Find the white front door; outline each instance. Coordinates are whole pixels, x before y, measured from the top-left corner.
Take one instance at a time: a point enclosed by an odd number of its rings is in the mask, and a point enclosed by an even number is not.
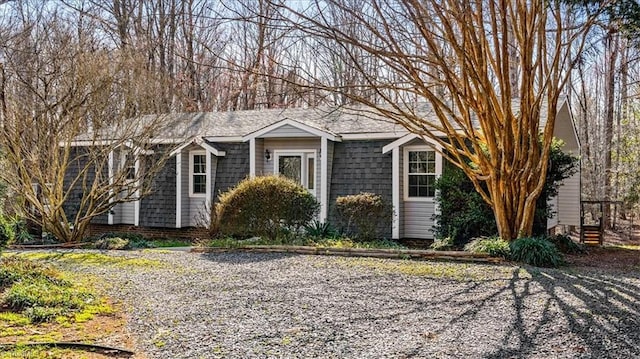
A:
[[[316,195],[315,185],[316,183],[316,151],[310,151],[292,152],[288,151],[275,151],[274,173],[282,175],[293,180],[309,190],[312,194]]]

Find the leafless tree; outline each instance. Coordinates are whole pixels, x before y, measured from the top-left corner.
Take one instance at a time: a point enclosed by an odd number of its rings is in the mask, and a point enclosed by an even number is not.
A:
[[[157,111],[158,105],[150,94],[154,92],[156,81],[147,81],[154,75],[143,68],[144,61],[129,54],[98,49],[97,40],[63,18],[64,14],[52,12],[43,7],[19,16],[4,24],[2,33],[5,37],[0,48],[0,56],[3,60],[3,70],[0,139],[2,145],[3,163],[0,179],[8,185],[22,202],[23,215],[41,224],[44,230],[65,241],[77,241],[85,235],[90,222],[99,216],[104,215],[117,203],[136,200],[148,193],[150,181],[162,165],[164,156],[156,156],[156,162],[145,161],[143,157],[152,153],[151,138],[162,130],[162,123],[134,120],[138,115]],[[130,155],[122,158],[120,165],[114,166],[114,153],[121,153],[126,150]],[[89,30],[94,26],[86,22]]]
[[[536,201],[543,188],[559,99],[563,92],[576,48],[580,50],[584,43],[584,35],[590,27],[591,15],[570,16],[572,9],[556,1],[511,1],[507,2],[447,0],[443,1],[375,0],[363,6],[361,2],[346,0],[311,1],[306,8],[295,2],[272,1],[281,18],[290,19],[289,24],[306,36],[322,39],[347,56],[363,82],[356,85],[365,91],[350,91],[354,85],[337,86],[321,79],[311,79],[308,83],[325,91],[339,94],[406,127],[409,131],[434,140],[441,146],[445,156],[466,173],[482,196],[493,207],[500,236],[509,240],[531,234]],[[415,100],[430,103],[438,122],[428,122],[415,111]],[[339,14],[358,31],[347,31],[325,14]],[[380,70],[372,73],[367,65],[375,62]]]

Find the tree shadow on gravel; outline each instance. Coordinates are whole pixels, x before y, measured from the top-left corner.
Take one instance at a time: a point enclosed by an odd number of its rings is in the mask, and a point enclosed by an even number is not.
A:
[[[615,273],[577,272],[570,270],[532,269],[532,279],[520,278],[516,270],[507,289],[512,297],[515,308],[515,316],[502,340],[501,347],[484,358],[525,358],[542,355],[555,356],[560,353],[574,357],[615,358],[640,357],[640,273]],[[575,339],[560,348],[555,348],[556,352],[549,352],[549,348],[542,342],[546,340],[551,340],[553,336],[568,336]],[[542,308],[542,315],[533,319],[526,307]],[[559,322],[564,322],[567,332],[554,332],[553,327]]]

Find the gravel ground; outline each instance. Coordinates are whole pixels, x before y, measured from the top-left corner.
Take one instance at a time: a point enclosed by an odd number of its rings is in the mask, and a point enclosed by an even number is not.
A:
[[[127,267],[65,264],[74,270],[96,274],[107,280],[109,294],[125,303],[130,316],[129,329],[137,338],[139,349],[152,358],[634,358],[640,357],[640,271],[599,273],[573,269],[555,270],[469,264],[403,261],[274,254],[241,253],[199,254],[179,252],[138,251],[134,252],[108,252],[114,256],[141,257],[163,261],[160,267]]]

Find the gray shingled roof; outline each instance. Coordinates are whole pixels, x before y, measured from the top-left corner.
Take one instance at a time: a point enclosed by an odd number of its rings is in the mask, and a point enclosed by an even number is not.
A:
[[[163,122],[167,124],[167,130],[157,137],[176,138],[187,138],[196,136],[211,137],[239,137],[244,136],[286,119],[293,120],[317,129],[338,135],[360,133],[375,133],[386,132],[403,134],[407,131],[401,126],[382,116],[346,109],[322,107],[318,108],[303,108],[277,109],[200,113],[181,113],[165,115]],[[154,121],[155,115],[143,116],[143,120]]]
[[[281,121],[288,119],[296,121],[306,125],[335,135],[381,133],[392,133],[399,137],[407,133],[406,129],[381,115],[363,108],[357,109],[351,108],[318,107],[310,108],[270,109],[221,112],[182,113],[155,115],[145,115],[140,118],[140,124],[160,122],[165,126],[153,137],[167,139],[186,139],[194,137],[242,137]],[[430,105],[425,103],[415,104],[415,113],[427,121],[437,121]],[[546,121],[546,104],[543,104],[541,122],[539,126],[543,127]],[[518,111],[518,103],[514,101],[514,111]]]

